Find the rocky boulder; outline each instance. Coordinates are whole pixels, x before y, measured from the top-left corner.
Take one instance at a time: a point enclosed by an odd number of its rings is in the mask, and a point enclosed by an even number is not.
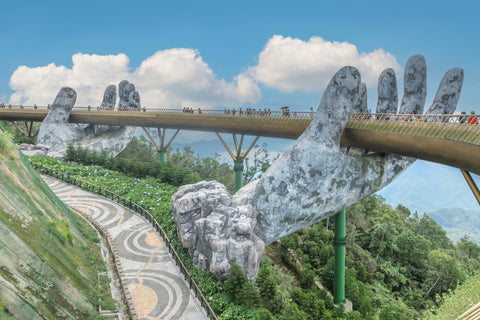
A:
[[[208,270],[219,279],[225,279],[232,264],[238,264],[244,271],[249,280],[255,279],[265,243],[253,233],[256,222],[255,215],[250,205],[235,207],[231,207],[231,196],[223,185],[214,181],[210,182],[203,182],[181,187],[172,198],[174,218],[176,222],[178,233],[183,246],[187,248],[196,266],[204,270]]]

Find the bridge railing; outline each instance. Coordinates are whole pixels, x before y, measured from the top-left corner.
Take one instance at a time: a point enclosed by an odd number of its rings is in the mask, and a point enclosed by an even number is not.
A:
[[[480,144],[480,132],[479,119],[477,115],[468,115],[464,114],[454,115],[440,115],[424,114],[420,115],[414,114],[387,114],[383,113],[375,114],[353,113],[347,125],[347,128],[368,130],[409,135],[415,135],[427,137],[433,137],[458,141],[475,144]]]
[[[314,116],[312,112],[296,111],[287,110],[283,111],[272,111],[268,108],[263,108],[246,110],[239,108],[209,109],[198,108],[190,110],[170,108],[144,107],[136,110],[132,109],[113,109],[87,106],[87,107],[82,106],[80,107],[75,107],[71,110],[73,111],[111,112],[116,111],[160,113],[185,114],[190,115],[194,114],[198,116],[203,114],[210,115],[214,115],[241,116],[245,117],[254,116],[282,117],[301,118],[309,119]],[[9,104],[10,105],[0,105],[0,112],[2,109],[9,110],[49,110],[50,106],[13,105]]]
[[[477,115],[468,115],[464,114],[452,115],[410,114],[379,113],[375,114],[365,113],[353,113],[346,128],[368,130],[410,135],[414,135],[454,140],[467,143],[480,144],[480,132],[479,119]],[[192,110],[151,108],[144,110],[143,107],[141,113],[152,114],[160,114],[168,120],[186,120],[207,122],[212,121],[228,121],[239,127],[244,124],[288,125],[301,126],[307,128],[314,114],[313,112],[271,111],[267,109],[259,110],[241,110],[228,109],[218,110],[208,109]],[[111,114],[113,110],[84,107],[75,107],[73,111],[88,111],[94,113],[107,113]],[[32,110],[42,110],[48,107],[22,106],[4,106],[0,111],[16,109]],[[133,115],[140,111],[125,110],[120,112]]]
[[[182,261],[166,233],[150,212],[149,212],[141,206],[128,199],[106,189],[76,178],[64,173],[31,161],[31,163],[36,170],[47,175],[54,177],[73,185],[77,186],[84,190],[96,193],[112,200],[136,212],[146,219],[161,236],[165,243],[167,248],[191,289],[192,289],[210,318],[214,320],[218,320],[218,318],[190,273]]]

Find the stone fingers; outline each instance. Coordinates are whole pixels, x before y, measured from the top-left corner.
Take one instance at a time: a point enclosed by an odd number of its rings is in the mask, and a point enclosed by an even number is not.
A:
[[[398,95],[396,77],[394,70],[391,68],[386,68],[380,75],[378,81],[378,96],[376,113],[389,113],[397,111],[398,103]]]
[[[355,67],[347,66],[340,69],[331,79],[322,97],[319,108],[309,126],[298,140],[307,139],[321,143],[330,148],[339,148],[341,136],[350,116],[354,108],[358,103],[359,99],[360,75],[359,71]]]
[[[448,114],[452,114],[455,110],[459,99],[463,83],[464,75],[463,69],[459,68],[454,68],[447,71],[441,81],[438,89],[433,103],[428,113],[437,114],[442,114],[445,112]]]
[[[422,114],[425,104],[427,88],[426,87],[426,63],[425,58],[421,55],[415,55],[410,57],[405,67],[404,82],[404,94],[400,108],[399,113],[404,114]]]
[[[68,123],[68,119],[70,115],[70,112],[75,104],[77,95],[74,89],[66,87],[61,88],[54,101],[47,116],[43,122],[46,123]]]

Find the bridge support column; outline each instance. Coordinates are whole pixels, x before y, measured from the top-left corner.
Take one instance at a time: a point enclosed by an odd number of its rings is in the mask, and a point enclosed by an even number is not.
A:
[[[167,162],[167,150],[165,149],[160,149],[162,150],[157,150],[158,154],[158,157],[160,165],[164,166]]]
[[[159,145],[153,138],[146,128],[142,127],[142,128],[148,137],[151,142],[153,143],[156,148],[157,149],[159,162],[162,166],[166,164],[168,160],[167,159],[167,151],[169,147],[180,130],[178,128],[167,144],[164,143],[165,139],[166,129],[157,128],[158,137],[160,141]]]
[[[478,203],[480,204],[480,191],[478,187],[468,171],[462,170],[461,171],[468,184]]]
[[[334,237],[335,255],[334,285],[334,304],[345,304],[346,301],[345,296],[345,248],[346,244],[345,209],[337,213],[335,217],[335,233]]]
[[[218,132],[215,133],[225,148],[234,161],[234,170],[235,188],[235,192],[242,188],[244,179],[243,175],[244,165],[244,160],[259,138],[259,136],[257,136],[246,151],[242,155],[242,146],[244,138],[242,134],[239,143],[237,140],[236,134],[233,134],[233,138],[235,149],[235,153],[231,150],[223,139]]]
[[[235,192],[242,188],[243,186],[243,181],[244,177],[243,174],[244,164],[244,160],[234,160],[234,170],[235,188]]]

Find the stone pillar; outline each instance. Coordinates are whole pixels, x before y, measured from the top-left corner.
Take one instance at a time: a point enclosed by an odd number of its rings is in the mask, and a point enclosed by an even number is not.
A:
[[[161,150],[157,150],[158,154],[159,162],[161,166],[165,165],[167,162],[167,150],[165,149],[159,149]]]
[[[244,167],[243,164],[243,160],[234,160],[234,168],[235,188],[235,192],[242,188],[243,186],[243,171]]]
[[[335,255],[334,285],[334,304],[345,304],[346,301],[345,296],[345,249],[346,241],[345,212],[345,208],[336,214],[335,219],[335,233],[334,237]]]

